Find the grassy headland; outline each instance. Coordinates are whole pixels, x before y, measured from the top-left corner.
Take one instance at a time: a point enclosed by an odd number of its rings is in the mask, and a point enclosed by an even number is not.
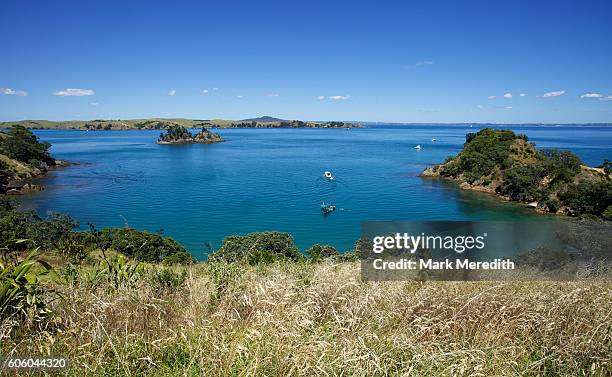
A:
[[[439,177],[448,178],[458,182],[461,188],[492,193],[511,201],[525,202],[543,212],[576,216],[583,215],[591,215],[612,220],[612,193],[611,162],[607,160],[598,168],[592,168],[585,165],[571,152],[551,149],[547,150],[537,150],[534,143],[529,143],[527,135],[517,135],[509,130],[496,130],[488,128],[467,135],[463,150],[456,156],[450,157],[442,164],[427,168],[421,175],[425,177]]]
[[[358,128],[363,126],[354,123],[336,122],[332,121],[328,122],[318,122],[294,120],[285,120],[266,116],[264,117],[241,120],[205,119],[189,119],[177,118],[173,119],[159,118],[120,120],[111,120],[67,121],[29,120],[16,121],[12,122],[0,122],[0,128],[5,128],[16,124],[31,129],[64,129],[87,130],[163,130],[173,126],[181,126],[187,128]]]

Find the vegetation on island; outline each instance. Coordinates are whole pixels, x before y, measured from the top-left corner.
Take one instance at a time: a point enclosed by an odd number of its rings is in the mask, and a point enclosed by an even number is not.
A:
[[[527,135],[517,135],[509,130],[496,130],[487,128],[475,133],[468,134],[462,151],[456,156],[448,158],[444,163],[425,170],[423,176],[439,176],[449,178],[459,182],[462,188],[491,192],[513,201],[525,202],[545,212],[577,216],[590,215],[612,220],[612,179],[610,175],[610,162],[606,160],[599,169],[585,166],[579,158],[571,152],[552,149],[537,150],[534,143],[529,143]]]
[[[192,143],[209,144],[224,141],[218,133],[214,133],[203,127],[197,134],[193,135],[189,130],[182,126],[178,125],[172,125],[165,132],[161,133],[157,142],[159,144],[194,144]]]
[[[86,121],[63,121],[29,120],[10,122],[0,122],[0,128],[5,128],[14,124],[18,124],[30,129],[69,129],[93,131],[124,130],[165,130],[173,126],[181,126],[187,128],[281,128],[358,128],[363,126],[355,123],[339,122],[332,121],[328,122],[319,122],[295,120],[287,120],[265,116],[263,117],[240,120],[208,119],[159,118],[123,120],[119,119],[98,119]]]
[[[44,175],[49,169],[59,165],[65,165],[63,161],[58,161],[51,157],[49,150],[51,146],[48,142],[41,142],[31,131],[20,125],[16,124],[10,127],[6,132],[0,132],[0,193],[18,194],[26,191],[35,190],[39,190],[42,188],[31,183],[30,180]]]

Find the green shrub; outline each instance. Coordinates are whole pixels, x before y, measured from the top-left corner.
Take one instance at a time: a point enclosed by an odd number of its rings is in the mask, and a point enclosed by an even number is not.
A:
[[[53,269],[46,262],[36,259],[36,250],[28,254],[24,259],[14,262],[5,257],[0,258],[0,319],[5,319],[10,317],[14,319],[31,319],[38,321],[49,315],[50,311],[45,301],[45,296],[46,290],[40,285],[40,278]],[[43,269],[31,269],[36,264],[40,264]]]
[[[195,263],[195,260],[191,254],[185,251],[178,251],[172,255],[166,256],[163,260],[163,265],[186,265]]]
[[[612,220],[612,205],[609,205],[604,212],[603,211],[602,217],[607,220]]]
[[[576,155],[569,151],[562,151],[555,149],[540,150],[540,153],[544,158],[544,165],[543,169],[548,177],[551,179],[551,184],[554,184],[558,182],[571,182],[576,175],[580,172],[581,160]]]
[[[182,245],[175,241],[174,239],[145,231],[141,231],[130,228],[108,228],[99,232],[99,247],[103,249],[112,249],[120,253],[140,261],[155,263],[162,262],[176,254],[181,254],[168,260],[175,263],[179,262],[192,263],[193,259]]]
[[[173,292],[177,291],[184,286],[187,277],[187,273],[184,269],[180,273],[176,272],[169,268],[162,268],[160,269],[155,269],[152,273],[150,279],[151,283],[153,287],[158,293],[166,291]]]
[[[280,232],[258,232],[248,234],[245,236],[229,236],[224,238],[221,248],[209,256],[209,261],[238,262],[243,262],[251,264],[270,263],[280,260],[286,260],[297,261],[303,259],[303,256],[294,244],[293,239],[289,234]]]
[[[56,249],[59,254],[69,259],[72,263],[79,264],[86,258],[88,254],[85,245],[76,238],[71,235],[67,236],[67,237],[60,239],[57,245]]]
[[[306,251],[306,255],[308,255],[312,261],[318,262],[328,258],[334,258],[340,256],[340,254],[334,247],[327,245],[323,246],[319,244],[315,244],[310,248]]]
[[[522,166],[521,165],[514,167],[505,171],[503,181],[496,191],[499,193],[505,195],[516,201],[528,201],[539,200],[546,196],[544,192],[541,191],[539,184],[545,175],[546,174],[541,165],[537,164],[530,165]]]
[[[594,182],[582,181],[577,184],[568,185],[564,191],[560,192],[559,197],[562,203],[570,208],[579,215],[588,214],[598,216],[602,216],[612,203],[612,181],[609,180],[604,182]]]
[[[43,250],[51,250],[56,248],[60,240],[68,238],[72,234],[72,230],[78,225],[70,216],[58,213],[52,213],[45,219],[40,218],[34,211],[23,212],[11,209],[0,214],[0,247],[4,247],[14,250],[22,250],[39,247]],[[29,241],[25,243],[16,244],[15,240],[26,239]]]
[[[56,161],[49,155],[49,150],[51,146],[48,142],[39,142],[38,137],[33,134],[30,130],[20,125],[13,125],[9,130],[6,137],[0,138],[0,151],[4,154],[13,159],[32,165],[39,166],[43,163],[50,165],[54,165]]]
[[[363,255],[367,255],[371,251],[373,246],[371,240],[365,237],[357,240],[353,249],[352,250],[341,255],[340,260],[343,261],[356,261],[360,260]]]
[[[2,160],[0,160],[0,194],[5,192],[5,187],[6,185],[9,181],[13,174],[12,173],[8,165]]]

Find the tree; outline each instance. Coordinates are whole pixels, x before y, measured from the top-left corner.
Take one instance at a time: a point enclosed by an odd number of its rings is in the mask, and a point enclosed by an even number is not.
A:
[[[0,138],[0,149],[10,158],[26,163],[31,164],[46,163],[50,165],[54,165],[54,159],[50,156],[49,151],[51,145],[47,142],[39,142],[38,137],[22,125],[13,125],[8,132],[5,137]]]
[[[335,257],[339,256],[340,254],[333,246],[316,244],[310,248],[305,252],[311,259],[313,261],[317,262],[328,258]]]

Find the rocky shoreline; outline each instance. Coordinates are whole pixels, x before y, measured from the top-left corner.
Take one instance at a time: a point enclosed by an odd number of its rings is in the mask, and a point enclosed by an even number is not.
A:
[[[39,168],[33,168],[21,177],[16,176],[9,180],[4,189],[6,195],[21,195],[36,192],[44,191],[44,186],[36,184],[32,181],[43,178],[47,175],[47,172],[70,166],[75,164],[62,160],[54,160],[54,164],[50,166],[46,164]]]

